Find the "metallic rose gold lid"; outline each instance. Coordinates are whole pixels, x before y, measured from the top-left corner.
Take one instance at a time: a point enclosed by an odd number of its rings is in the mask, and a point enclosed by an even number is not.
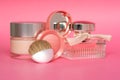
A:
[[[10,35],[14,37],[36,37],[38,33],[39,33],[44,30],[45,30],[45,22],[11,22],[10,25]]]
[[[72,20],[70,14],[64,11],[55,11],[53,12],[49,15],[49,16],[47,20],[47,29],[50,30],[54,30],[60,34],[62,36],[64,36],[68,34],[69,30],[69,24],[70,24]]]

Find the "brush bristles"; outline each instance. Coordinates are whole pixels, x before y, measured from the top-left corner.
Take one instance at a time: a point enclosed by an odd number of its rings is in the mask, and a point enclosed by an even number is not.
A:
[[[33,42],[29,48],[29,50],[28,50],[31,55],[32,55],[42,50],[49,49],[51,48],[51,46],[47,41],[43,40],[38,40],[34,42]]]

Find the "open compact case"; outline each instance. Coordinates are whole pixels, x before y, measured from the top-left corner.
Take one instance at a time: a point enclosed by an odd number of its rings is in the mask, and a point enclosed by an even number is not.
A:
[[[105,57],[106,53],[106,42],[111,40],[111,35],[92,34],[92,33],[95,29],[95,23],[87,21],[80,21],[72,22],[72,18],[71,18],[70,14],[64,11],[54,11],[56,12],[52,12],[49,16],[46,23],[44,22],[34,23],[26,22],[20,22],[22,23],[16,22],[12,22],[11,25],[11,52],[14,57],[19,57],[22,59],[24,59],[20,56],[28,56],[36,62],[40,63],[44,63],[49,62],[58,58],[61,57],[68,59],[74,60],[75,59],[82,59],[97,58],[101,58]]]
[[[69,30],[69,26],[71,23],[72,22],[70,14],[64,11],[56,11],[52,13],[51,13],[48,18],[47,21],[47,29],[56,31],[61,37],[64,37],[68,34]]]

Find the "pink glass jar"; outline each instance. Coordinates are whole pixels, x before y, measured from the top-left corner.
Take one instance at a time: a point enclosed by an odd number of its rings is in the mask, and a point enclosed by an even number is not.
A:
[[[95,31],[95,23],[87,21],[76,21],[74,22],[73,22],[71,27],[73,27],[71,29],[75,32],[76,36],[78,34],[84,33],[88,33],[91,34],[91,32]]]
[[[106,50],[105,52],[106,48],[106,41],[101,39],[94,39],[96,40],[92,39],[94,40],[88,40],[82,43],[72,46],[70,46],[67,42],[64,48],[64,53],[63,51],[62,57],[70,59],[81,59],[96,58],[101,58],[105,57]]]
[[[10,42],[10,46],[11,50],[10,48],[11,54],[11,56],[15,58],[21,59],[25,59],[29,58],[29,54],[28,51],[29,47],[31,44],[31,43],[35,41],[37,34],[42,32],[45,28],[45,23],[43,22],[11,22],[10,26],[10,30],[11,34],[9,35],[11,35]]]
[[[87,39],[85,40],[81,43],[74,45],[71,46],[66,40],[65,44],[64,51],[62,55],[62,57],[69,59],[81,59],[85,58],[83,59],[94,58],[101,58],[105,56],[106,42],[104,39],[98,38],[93,38],[91,39]],[[74,33],[74,37],[73,38],[79,35],[79,34],[86,33],[91,34],[91,32],[95,30],[95,24],[93,22],[83,21],[76,21],[78,22],[73,22],[71,28]]]

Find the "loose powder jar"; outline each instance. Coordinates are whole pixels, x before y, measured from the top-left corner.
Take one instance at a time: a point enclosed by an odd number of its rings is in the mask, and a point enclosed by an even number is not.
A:
[[[11,56],[15,58],[21,59],[25,59],[29,58],[29,54],[28,51],[29,47],[31,44],[31,43],[35,41],[37,35],[43,31],[44,29],[45,31],[45,23],[43,22],[11,22],[10,25],[10,37],[11,35],[10,40],[10,46],[11,50],[10,48],[11,54]]]

